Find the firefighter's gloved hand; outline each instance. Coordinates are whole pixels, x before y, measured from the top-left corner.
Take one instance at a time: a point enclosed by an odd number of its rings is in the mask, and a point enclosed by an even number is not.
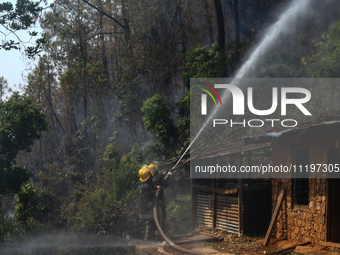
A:
[[[155,194],[156,192],[156,197],[162,189],[162,186],[157,185],[156,187]]]
[[[164,180],[167,180],[170,176],[174,174],[176,172],[172,169],[169,169],[168,173],[165,175]]]
[[[172,169],[169,169],[168,173],[166,175],[167,177],[172,175],[176,172]]]

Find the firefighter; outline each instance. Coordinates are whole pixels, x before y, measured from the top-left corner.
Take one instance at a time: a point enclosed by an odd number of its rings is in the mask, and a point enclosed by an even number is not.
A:
[[[169,186],[168,179],[169,175],[167,174],[161,174],[157,171],[156,172],[152,179],[153,182],[157,192],[157,189],[159,193],[158,196],[158,207],[157,209],[159,221],[161,227],[164,233],[166,233],[166,223],[165,225],[166,219],[166,205],[164,197],[164,189],[165,189]],[[159,165],[157,161],[149,165],[150,166],[156,166],[157,170],[160,167],[158,167]],[[156,231],[156,239],[160,239],[159,234],[157,228]]]
[[[147,165],[144,165],[139,171],[140,180],[142,183],[140,190],[140,212],[139,217],[142,223],[142,231],[141,235],[144,240],[149,240],[154,239],[155,235],[154,230],[155,232],[155,224],[153,214],[153,209],[155,198],[155,187],[152,181],[152,177],[156,174],[156,169],[149,168]]]
[[[150,240],[154,239],[159,240],[160,238],[154,221],[153,210],[157,190],[159,192],[158,201],[159,206],[158,210],[158,214],[160,221],[161,226],[164,232],[166,215],[165,210],[165,206],[164,193],[163,188],[167,188],[169,185],[167,179],[169,177],[162,174],[158,174],[158,170],[159,166],[158,162],[154,162],[149,165],[144,165],[139,171],[140,180],[142,183],[140,191],[140,213],[139,217],[142,223],[142,238],[145,240]]]

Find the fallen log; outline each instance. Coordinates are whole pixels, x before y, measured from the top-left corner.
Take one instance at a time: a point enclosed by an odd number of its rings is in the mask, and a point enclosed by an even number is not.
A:
[[[287,251],[295,249],[297,246],[304,246],[312,243],[310,242],[304,242],[306,243],[299,244],[286,248],[285,249],[270,253],[266,254],[268,255],[272,255]]]

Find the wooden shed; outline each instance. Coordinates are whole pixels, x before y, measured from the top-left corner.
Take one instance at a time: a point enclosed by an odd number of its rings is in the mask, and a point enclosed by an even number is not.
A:
[[[278,217],[273,226],[272,237],[297,241],[305,242],[309,241],[315,244],[330,246],[340,247],[340,173],[336,174],[334,173],[328,173],[320,178],[272,178],[272,207],[275,208],[278,195],[282,189],[286,189],[282,204],[279,208]],[[272,161],[274,165],[299,165],[308,166],[320,164],[334,168],[336,164],[340,164],[339,146],[340,144],[340,121],[328,121],[326,122],[316,123],[278,133],[274,136],[268,134],[244,139],[247,144],[272,142]]]
[[[223,230],[241,235],[244,234],[257,234],[265,232],[269,223],[271,216],[271,180],[266,179],[216,178],[204,179],[194,178],[191,183],[192,193],[192,206],[193,210],[192,214],[197,225],[202,226],[206,226]],[[202,163],[210,165],[214,164],[218,161],[221,165],[223,162],[238,167],[245,164],[252,164],[253,161],[261,159],[265,161],[271,160],[271,154],[270,143],[262,143],[264,144],[230,146],[227,150],[209,155],[205,155],[191,162],[191,168]]]

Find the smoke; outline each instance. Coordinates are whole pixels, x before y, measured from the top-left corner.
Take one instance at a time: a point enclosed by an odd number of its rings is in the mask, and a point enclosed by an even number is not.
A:
[[[301,62],[294,50],[298,36],[309,39],[309,33],[320,34],[320,29],[323,29],[334,20],[335,12],[331,6],[337,3],[333,0],[323,1],[319,0],[315,1],[307,0],[292,0],[278,17],[276,22],[269,26],[263,33],[261,38],[249,52],[249,56],[236,73],[230,84],[240,86],[240,79],[252,77],[283,77],[278,75],[284,75],[284,77],[295,77],[301,74],[296,70]],[[212,112],[203,124],[199,130],[192,134],[191,142],[189,146],[177,163],[178,164],[184,155],[201,134],[211,120],[215,118],[217,113],[223,111],[221,107],[214,107]],[[225,90],[221,97],[223,104],[229,105],[231,94],[229,90]],[[310,29],[306,29],[308,34],[300,35],[298,29],[302,26],[306,27],[309,25]],[[286,65],[287,72],[282,71],[276,72],[275,68],[281,68]],[[281,51],[281,55],[273,59],[271,54],[276,54]],[[300,43],[301,51],[304,47],[304,43]],[[287,61],[290,56],[294,60]],[[278,66],[277,61],[283,64]],[[306,42],[311,44],[314,42]]]
[[[133,250],[136,245],[143,243],[143,245],[159,245],[159,243],[153,242],[148,242],[130,239],[128,235],[125,238],[111,235],[81,234],[52,234],[50,235],[46,234],[35,238],[28,243],[4,243],[0,244],[0,254],[12,255],[37,254],[45,255],[56,254],[130,254],[131,250]]]

